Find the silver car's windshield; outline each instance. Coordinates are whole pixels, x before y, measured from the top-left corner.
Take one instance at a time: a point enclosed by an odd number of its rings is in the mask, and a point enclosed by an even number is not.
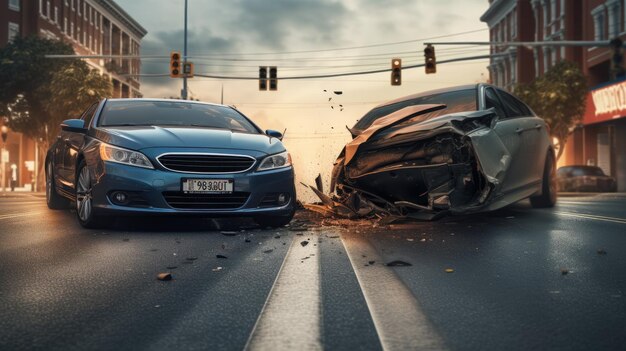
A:
[[[157,101],[147,100],[143,101],[131,100],[108,100],[104,107],[99,120],[99,126],[107,127],[116,126],[150,126],[154,125],[163,126],[198,127],[227,129],[239,132],[258,133],[257,128],[235,109],[224,106],[176,101]]]

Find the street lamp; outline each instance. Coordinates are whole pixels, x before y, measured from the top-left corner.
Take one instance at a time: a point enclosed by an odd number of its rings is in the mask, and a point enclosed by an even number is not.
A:
[[[1,128],[0,126],[0,132],[3,144],[2,143],[2,147],[0,150],[0,165],[1,171],[2,191],[5,191],[5,175],[4,158],[4,154],[5,144],[7,139],[8,133],[8,129],[4,124]]]

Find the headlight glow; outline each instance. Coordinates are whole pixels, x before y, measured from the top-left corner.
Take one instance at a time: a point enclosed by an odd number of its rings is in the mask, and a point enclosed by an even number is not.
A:
[[[268,156],[262,160],[258,168],[257,167],[257,171],[262,171],[276,169],[291,166],[292,163],[290,154],[286,151],[278,154]]]
[[[146,156],[139,152],[126,149],[115,146],[109,145],[101,142],[99,152],[100,150],[100,156],[103,161],[107,161],[119,163],[128,165],[133,166],[145,168],[154,169],[154,167]]]

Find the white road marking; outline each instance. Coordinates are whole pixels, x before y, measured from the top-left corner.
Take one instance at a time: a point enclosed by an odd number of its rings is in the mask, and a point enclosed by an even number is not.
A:
[[[292,242],[265,304],[246,345],[245,350],[322,350],[321,339],[321,305],[319,247],[310,242],[307,246],[302,246],[301,242],[305,237],[297,237]]]
[[[12,214],[0,215],[0,220],[9,219],[20,217],[29,216],[35,216],[43,213],[47,211],[32,211],[30,212],[24,212]]]
[[[604,221],[622,224],[626,224],[626,219],[620,218],[601,216],[588,214],[576,213],[569,212],[555,211],[557,215],[573,217],[593,220]]]
[[[383,260],[369,242],[361,238],[342,235],[341,238],[363,293],[383,348],[388,351],[403,350],[441,350],[446,349],[442,339],[428,320],[415,297],[394,272],[393,270],[381,264]],[[376,264],[365,267],[365,261],[374,260]]]

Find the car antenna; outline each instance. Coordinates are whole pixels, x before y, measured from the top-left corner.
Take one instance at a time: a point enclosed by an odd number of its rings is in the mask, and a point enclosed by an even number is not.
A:
[[[285,133],[286,135],[287,128],[285,128],[282,134],[282,135],[284,139]]]

